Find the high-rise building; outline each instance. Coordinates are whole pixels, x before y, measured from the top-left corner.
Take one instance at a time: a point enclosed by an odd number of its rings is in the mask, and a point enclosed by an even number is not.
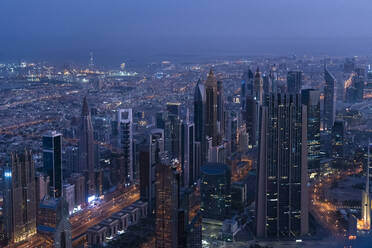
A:
[[[51,197],[58,197],[62,196],[62,181],[63,183],[62,174],[62,134],[52,131],[45,134],[42,139],[43,157],[43,168],[45,172],[49,177],[50,181],[50,193]]]
[[[181,104],[177,102],[167,102],[166,107],[167,110],[169,114],[170,114],[180,117],[180,106]]]
[[[257,111],[258,107],[258,103],[257,102],[252,95],[248,95],[246,98],[245,120],[246,127],[246,131],[248,134],[248,142],[250,147],[252,147],[256,146],[257,142],[257,135],[258,119],[257,121],[258,116]]]
[[[335,121],[332,130],[332,158],[333,158],[335,162],[344,160],[345,156],[345,141],[346,131],[345,122],[340,120],[341,121]]]
[[[156,210],[155,229],[156,239],[155,248],[169,248],[178,247],[179,231],[178,233],[179,227],[178,223],[179,217],[179,202],[180,176],[177,170],[177,165],[173,164],[172,162],[166,161],[166,158],[162,158],[156,165]]]
[[[206,154],[205,137],[206,133],[205,132],[206,110],[206,93],[204,84],[199,80],[195,88],[194,95],[194,112],[195,134],[195,141],[200,142],[201,148],[201,158],[203,162],[206,160]]]
[[[224,96],[223,85],[221,81],[217,81],[217,134],[218,144],[221,144],[223,137],[224,139],[225,123],[225,119],[224,100]]]
[[[75,201],[75,206],[83,205],[86,201],[87,200],[86,193],[86,188],[85,177],[81,174],[77,173],[73,173],[67,181],[74,186],[75,193],[74,194],[75,198],[74,203]]]
[[[291,94],[296,94],[300,93],[302,85],[302,71],[289,71],[287,75],[287,92]]]
[[[262,104],[263,100],[263,80],[261,76],[261,74],[258,67],[257,68],[256,72],[254,76],[253,87],[253,96],[254,96],[256,101],[260,104]]]
[[[121,109],[118,111],[119,129],[120,145],[124,160],[124,170],[125,182],[129,182],[128,183],[133,181],[133,166],[134,168],[133,159],[133,126],[132,128],[133,122],[132,109]]]
[[[168,113],[168,117],[166,122],[165,125],[164,133],[165,137],[165,150],[169,152],[169,154],[172,158],[180,160],[181,150],[181,121],[178,115],[175,115],[171,113]]]
[[[324,130],[331,130],[333,126],[335,115],[335,105],[334,101],[335,97],[335,88],[336,80],[334,76],[329,72],[327,68],[325,68],[324,71],[325,86],[324,87],[324,117],[323,115],[324,123]]]
[[[248,71],[244,72],[243,77],[242,75],[241,90],[241,99],[240,99],[243,112],[245,109],[245,102],[247,95],[253,95],[253,80],[254,76],[251,70],[249,68]]]
[[[372,143],[368,142],[368,147],[366,173],[366,182],[365,189],[362,193],[361,218],[361,224],[359,228],[365,230],[370,230],[371,226],[371,206],[370,193],[369,195],[370,189],[369,183],[370,177],[370,171],[369,173],[370,167],[370,147]]]
[[[206,136],[212,137],[212,141],[214,146],[218,144],[217,129],[217,81],[212,70],[212,68],[209,73],[205,84],[206,92],[206,113],[205,128]]]
[[[49,237],[49,238],[53,243],[53,247],[60,248],[72,248],[72,244],[71,225],[69,221],[68,204],[65,200],[63,196],[59,198],[55,198],[45,199],[40,203],[38,210],[38,225],[37,227],[38,233]]]
[[[220,163],[208,163],[203,165],[201,169],[201,211],[203,218],[222,220],[229,217],[229,210],[231,206],[231,173],[230,169],[226,164]]]
[[[307,109],[307,131],[308,153],[308,167],[309,173],[319,173],[321,156],[320,151],[320,91],[313,89],[305,89],[301,91],[302,99],[302,104],[306,105]]]
[[[259,152],[259,159],[257,180],[256,213],[256,231],[257,237],[264,238],[292,238],[308,233],[308,207],[307,184],[308,173],[307,170],[307,120],[306,107],[301,104],[301,95],[272,94],[267,97],[267,102],[260,109],[261,114],[260,123]]]
[[[197,167],[196,169],[195,146],[195,124],[188,122],[184,122],[182,124],[182,128],[181,151],[181,164],[183,171],[182,176],[183,174],[183,186],[188,187],[194,183],[199,177],[199,172]]]
[[[82,173],[86,175],[87,181],[86,179],[87,186],[86,188],[88,195],[96,195],[95,177],[94,170],[95,172],[94,149],[93,126],[92,127],[91,116],[86,97],[84,97],[81,116],[80,120],[79,139],[79,173]]]
[[[12,243],[18,243],[27,239],[36,234],[36,211],[35,178],[35,169],[31,152],[26,149],[24,152],[11,154],[11,166],[3,168],[3,179],[4,184],[3,186],[4,212],[4,225],[7,239]]]

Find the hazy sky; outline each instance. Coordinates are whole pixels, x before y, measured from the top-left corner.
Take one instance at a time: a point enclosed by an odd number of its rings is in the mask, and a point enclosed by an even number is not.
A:
[[[160,56],[208,55],[293,54],[332,54],[337,55],[372,54],[372,0],[367,0],[0,0],[0,60],[18,59],[25,58],[46,59],[52,61],[86,61],[90,50],[94,51],[98,61],[115,62],[127,59]]]

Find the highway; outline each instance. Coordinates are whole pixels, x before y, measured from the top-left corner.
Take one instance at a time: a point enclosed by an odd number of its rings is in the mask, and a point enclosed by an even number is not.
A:
[[[87,231],[87,229],[99,223],[113,214],[130,205],[136,201],[140,198],[138,187],[136,185],[132,185],[124,190],[122,193],[117,194],[111,199],[93,207],[88,207],[84,210],[71,217],[70,220],[72,227],[72,237],[73,239],[79,236]]]

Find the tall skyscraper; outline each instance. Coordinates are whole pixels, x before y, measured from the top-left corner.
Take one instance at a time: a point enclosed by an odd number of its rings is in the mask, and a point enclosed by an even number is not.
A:
[[[308,167],[309,173],[319,173],[321,156],[320,151],[320,91],[313,89],[305,89],[301,91],[302,99],[302,104],[306,105],[307,109],[307,132],[308,154]]]
[[[244,112],[245,106],[245,102],[247,95],[252,95],[253,93],[253,80],[254,76],[251,70],[249,68],[248,71],[244,72],[243,77],[242,75],[241,90],[241,100],[240,98],[242,108]]]
[[[188,187],[196,181],[199,176],[198,168],[196,168],[195,145],[195,124],[188,122],[184,122],[182,124],[182,128],[181,151],[181,163],[183,171],[182,176],[183,174],[183,186]]]
[[[44,135],[42,139],[43,157],[43,168],[45,172],[49,177],[50,181],[50,193],[51,197],[58,197],[62,196],[62,189],[63,185],[62,172],[62,134],[58,133],[55,131],[50,131]]]
[[[217,84],[217,134],[218,144],[221,144],[223,137],[224,139],[225,123],[225,119],[224,100],[224,96],[223,85],[221,81],[218,81]]]
[[[345,141],[346,131],[345,122],[343,121],[335,121],[332,130],[332,157],[334,160],[334,162],[341,161],[345,160]]]
[[[11,243],[18,243],[27,239],[36,234],[36,210],[35,177],[35,168],[32,159],[32,155],[30,151],[25,150],[23,153],[15,153],[11,154],[11,163],[10,167],[4,167],[3,172],[4,183],[3,188],[4,210],[4,215],[6,236]]]
[[[155,231],[156,241],[155,248],[169,248],[178,247],[179,225],[178,226],[179,214],[179,198],[180,180],[180,176],[176,166],[171,162],[167,161],[166,158],[162,158],[156,165],[156,208]]]
[[[268,96],[267,101],[261,108],[259,148],[258,182],[256,201],[256,231],[257,237],[272,238],[292,238],[308,233],[308,225],[307,164],[307,120],[306,107],[301,104],[301,95],[289,95],[273,94]]]
[[[91,116],[88,105],[86,97],[84,97],[81,116],[80,120],[79,139],[79,173],[85,174],[87,179],[87,186],[86,191],[87,189],[88,196],[97,194],[96,193],[95,178],[95,174],[94,147],[93,128],[91,120]]]
[[[246,130],[248,134],[248,139],[249,145],[250,147],[254,147],[257,143],[257,135],[258,119],[257,121],[258,116],[257,112],[258,106],[258,104],[253,95],[247,95],[246,99],[245,118]]]
[[[203,218],[207,218],[211,219],[222,220],[228,217],[231,206],[231,173],[230,169],[226,164],[220,163],[209,163],[201,167],[201,210]]]
[[[263,81],[258,66],[256,72],[254,76],[253,89],[254,96],[256,100],[259,104],[262,104],[263,100]]]
[[[133,181],[133,165],[134,167],[133,160],[133,126],[132,128],[133,122],[132,109],[120,109],[118,112],[119,127],[120,137],[120,142],[121,150],[123,154],[124,162],[125,177],[125,182],[129,182],[128,183]]]
[[[195,134],[195,140],[199,142],[200,142],[201,148],[201,158],[203,162],[205,161],[206,157],[205,134],[205,130],[206,112],[206,93],[204,84],[199,80],[195,88],[194,95],[194,112]]]
[[[167,110],[169,113],[170,114],[175,115],[179,117],[180,117],[180,106],[181,104],[177,102],[167,102],[166,106]]]
[[[211,69],[208,75],[205,86],[206,88],[206,115],[205,128],[206,136],[208,136],[212,138],[213,145],[215,146],[218,144],[217,129],[217,81],[212,70],[213,69]]]
[[[324,117],[323,115],[324,123],[324,130],[329,130],[333,127],[335,115],[335,106],[334,102],[335,96],[335,88],[336,80],[334,76],[330,73],[326,67],[325,66],[324,73],[325,84],[324,89]]]
[[[302,85],[302,71],[289,71],[287,75],[287,89],[288,93],[292,94],[296,94],[300,93]]]
[[[366,182],[365,189],[362,193],[362,201],[361,212],[362,228],[360,229],[369,230],[370,230],[371,224],[371,206],[370,193],[369,195],[370,189],[369,183],[370,175],[369,177],[370,171],[369,173],[370,167],[370,147],[372,143],[368,142],[368,147],[366,173]]]

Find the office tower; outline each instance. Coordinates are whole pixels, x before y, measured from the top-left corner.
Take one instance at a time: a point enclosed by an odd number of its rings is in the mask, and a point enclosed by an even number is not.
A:
[[[156,165],[160,160],[159,154],[164,152],[164,130],[160,129],[152,129],[148,137],[140,147],[139,145],[139,155],[140,177],[140,194],[141,200],[149,202],[149,211],[152,212],[155,208],[155,192],[156,170]]]
[[[308,146],[307,144],[308,152],[308,169],[309,173],[319,173],[320,167],[320,161],[321,157],[320,152],[320,91],[313,89],[306,89],[301,91],[302,99],[302,104],[306,105],[307,109],[307,140]]]
[[[165,122],[167,121],[168,117],[168,112],[166,111],[161,111],[156,113],[155,122],[155,127],[161,129],[165,129]]]
[[[302,71],[289,71],[287,75],[287,92],[291,94],[296,94],[300,93],[302,85]]]
[[[198,80],[194,93],[194,112],[195,134],[195,141],[200,142],[201,148],[201,158],[203,163],[206,159],[206,154],[205,137],[206,133],[205,132],[206,110],[206,93],[204,84],[199,80]]]
[[[226,138],[229,143],[228,153],[231,154],[235,153],[238,149],[238,119],[236,113],[232,111],[227,111],[227,115],[226,128],[225,134]]]
[[[180,117],[180,106],[181,104],[177,102],[173,103],[171,102],[167,102],[166,107],[167,110],[169,114],[170,114]]]
[[[178,115],[175,115],[171,113],[168,113],[168,118],[165,124],[164,134],[165,136],[165,150],[169,152],[169,154],[172,158],[180,160],[181,146],[181,121]]]
[[[37,229],[39,233],[48,237],[53,243],[53,247],[60,248],[72,248],[72,244],[71,225],[69,220],[68,205],[63,196],[59,198],[54,198],[46,199],[41,202],[39,206],[38,213],[38,224]]]
[[[124,170],[125,183],[133,182],[133,165],[134,167],[133,160],[133,122],[132,109],[120,109],[118,112],[119,127],[120,147],[123,154]]]
[[[35,175],[36,193],[35,192],[36,198],[36,206],[38,206],[42,199],[47,196],[49,195],[49,189],[50,179],[48,175],[42,172],[36,172]]]
[[[333,158],[335,162],[344,160],[345,150],[345,141],[346,131],[345,122],[343,121],[335,121],[332,130],[332,158]]]
[[[222,220],[229,217],[229,210],[231,206],[231,173],[230,169],[226,164],[220,163],[208,163],[203,165],[201,169],[201,211],[203,218],[211,219]]]
[[[308,233],[308,227],[307,162],[307,121],[306,107],[301,105],[301,95],[273,94],[268,96],[267,101],[260,109],[261,114],[260,123],[259,152],[259,159],[257,181],[256,210],[256,235],[260,238],[292,238]]]
[[[91,117],[86,97],[84,97],[83,101],[82,112],[80,120],[79,139],[79,173],[85,174],[87,179],[86,183],[88,184],[86,188],[88,195],[96,195],[95,186],[95,177],[94,172],[95,168],[94,153],[93,125],[92,127]]]
[[[67,180],[70,184],[74,185],[75,194],[74,192],[75,199],[74,201],[76,206],[82,205],[85,204],[86,200],[87,200],[86,193],[86,186],[85,179],[83,175],[78,173],[73,173]]]
[[[253,93],[253,80],[254,76],[251,70],[249,68],[248,71],[244,72],[243,77],[242,75],[241,90],[241,100],[240,98],[242,108],[244,112],[245,106],[245,102],[247,95],[252,95]]]
[[[225,117],[224,104],[224,100],[223,85],[221,81],[217,81],[217,134],[218,144],[221,144],[223,137],[224,139],[225,123]]]
[[[248,143],[250,147],[251,148],[257,145],[257,132],[258,122],[257,120],[258,116],[257,111],[258,107],[258,103],[257,102],[252,95],[248,95],[246,99],[245,120],[246,127],[246,131],[248,134]]]
[[[262,78],[263,78],[263,95],[268,94],[272,92],[272,81],[273,81],[271,77],[270,78],[270,74],[264,74]]]
[[[256,72],[254,76],[253,87],[253,96],[254,96],[256,101],[260,104],[262,104],[263,100],[263,81],[258,66]]]
[[[69,146],[65,148],[65,167],[62,169],[66,171],[67,178],[68,177],[74,172],[76,172],[78,171],[79,161],[79,151],[77,146]]]
[[[73,210],[75,206],[75,185],[71,184],[64,184],[63,187],[63,197],[68,205],[68,213],[71,214],[73,213]]]
[[[215,147],[218,143],[217,130],[217,81],[213,73],[212,69],[211,69],[208,75],[205,86],[206,88],[206,113],[205,130],[206,136],[208,136],[212,138],[213,144]]]
[[[178,227],[179,211],[179,199],[180,177],[179,173],[177,170],[177,166],[171,162],[167,161],[165,157],[156,164],[156,211],[155,226],[156,248],[169,248],[178,247],[179,225]],[[160,155],[164,156],[164,154]]]
[[[32,159],[32,155],[30,151],[26,150],[24,152],[11,154],[11,166],[3,168],[3,177],[4,181],[3,190],[5,231],[8,239],[11,243],[18,243],[27,239],[36,234],[36,211],[35,178],[35,168]]]
[[[181,151],[181,163],[183,171],[182,176],[183,174],[183,186],[188,187],[194,183],[198,179],[199,175],[199,171],[197,171],[195,157],[195,124],[188,122],[183,122],[182,124],[182,128]]]
[[[328,130],[329,131],[332,129],[334,121],[335,115],[335,107],[334,103],[335,95],[335,88],[336,80],[334,76],[330,73],[326,67],[325,66],[324,73],[325,84],[324,89],[324,117],[323,115],[324,123],[324,130]]]
[[[42,139],[43,157],[43,169],[49,177],[50,181],[50,195],[53,197],[58,197],[62,196],[62,154],[62,134],[52,131],[45,134]]]
[[[372,145],[369,140],[368,145],[368,150],[366,171],[366,182],[365,189],[362,193],[362,199],[361,212],[362,228],[360,229],[366,230],[370,230],[371,220],[371,202],[369,192],[370,191],[369,186],[369,179],[370,155],[370,146]]]

